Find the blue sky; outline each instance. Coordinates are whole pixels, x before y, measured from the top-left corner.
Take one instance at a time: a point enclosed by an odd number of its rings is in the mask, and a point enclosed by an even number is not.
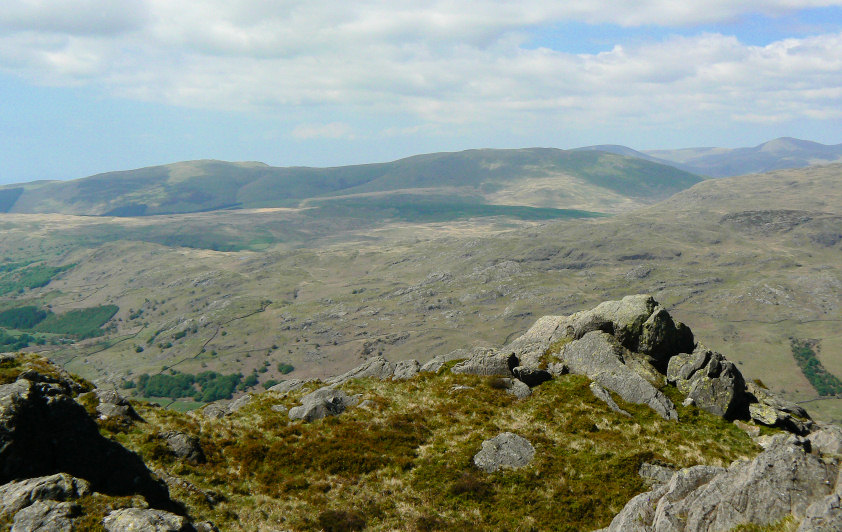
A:
[[[390,160],[419,153],[485,147],[549,146],[562,148],[611,143],[646,149],[704,146],[750,146],[783,135],[836,144],[842,140],[842,1],[665,2],[657,0],[621,3],[593,0],[586,3],[533,1],[415,2],[411,1],[305,2],[134,0],[7,0],[0,14],[0,183],[83,177],[95,173],[192,159],[257,160],[276,165],[330,166]]]

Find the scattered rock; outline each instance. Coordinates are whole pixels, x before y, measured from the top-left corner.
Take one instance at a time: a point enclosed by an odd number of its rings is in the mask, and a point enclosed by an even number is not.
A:
[[[741,374],[734,364],[727,360],[720,354],[709,350],[700,345],[691,353],[677,354],[669,359],[667,370],[667,379],[700,408],[715,415],[730,419],[745,417],[748,398],[745,393],[745,382]]]
[[[617,394],[628,402],[647,405],[664,418],[674,420],[678,418],[674,405],[668,398],[637,373],[623,363],[624,349],[614,337],[602,331],[593,331],[586,334],[579,339],[563,346],[559,356],[569,367],[571,373],[584,375]]]
[[[493,351],[488,351],[475,354],[470,358],[454,366],[451,371],[458,374],[468,374],[488,376],[498,376],[511,377],[513,369],[519,365],[517,357],[513,354],[498,353]]]
[[[236,412],[249,403],[252,399],[252,394],[245,394],[238,398],[229,404],[227,408],[227,414],[231,414]]]
[[[619,407],[613,399],[608,391],[597,383],[593,381],[590,385],[590,389],[595,396],[607,404],[611,410],[626,416],[631,417],[631,414]]]
[[[81,507],[75,503],[47,500],[45,501],[38,501],[16,513],[14,517],[11,532],[71,532],[74,528],[72,519],[80,515]]]
[[[517,366],[512,371],[515,377],[531,388],[541,384],[552,379],[552,376],[549,371],[523,366]]]
[[[193,529],[186,518],[169,512],[149,509],[128,508],[113,511],[107,515],[103,521],[103,526],[107,532],[186,532]]]
[[[301,406],[291,408],[288,413],[289,418],[293,420],[300,419],[309,422],[329,416],[337,415],[343,412],[350,406],[357,404],[358,398],[348,396],[342,391],[328,386],[319,389],[301,398]]]
[[[275,404],[270,407],[271,410],[275,412],[282,413],[287,413],[289,409],[285,406],[281,404]]]
[[[421,368],[420,363],[416,360],[412,359],[412,360],[399,361],[394,364],[394,373],[392,379],[395,380],[406,380],[411,378],[418,374]]]
[[[166,445],[175,456],[192,464],[197,464],[204,463],[206,460],[204,453],[200,445],[198,438],[178,431],[169,431],[161,434],[161,438],[165,441]]]
[[[482,449],[474,456],[473,461],[478,468],[488,473],[492,473],[502,469],[516,469],[526,466],[534,457],[535,449],[527,439],[510,432],[505,432],[482,443]]]
[[[23,481],[13,482],[0,486],[0,513],[13,514],[37,501],[70,501],[91,493],[90,484],[85,480],[73,477],[65,473],[60,473],[52,475],[28,479]]]

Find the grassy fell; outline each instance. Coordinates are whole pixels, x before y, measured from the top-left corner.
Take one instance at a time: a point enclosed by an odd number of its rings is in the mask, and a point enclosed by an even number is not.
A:
[[[701,463],[723,465],[754,454],[757,449],[747,436],[733,425],[693,407],[678,407],[682,422],[667,422],[645,407],[617,401],[634,416],[630,419],[616,414],[591,394],[586,377],[567,375],[534,388],[532,397],[519,401],[493,385],[493,379],[448,373],[422,374],[404,383],[362,379],[342,385],[347,394],[360,394],[368,403],[337,416],[310,423],[290,422],[286,414],[272,410],[272,406],[296,407],[299,398],[319,385],[315,383],[285,395],[269,392],[258,395],[235,415],[217,420],[136,404],[146,422],[109,434],[142,455],[151,468],[164,470],[187,481],[195,490],[172,484],[173,495],[186,503],[193,517],[212,520],[224,530],[252,530],[267,526],[299,530],[413,529],[417,530],[504,529],[508,528],[578,530],[605,526],[630,498],[646,489],[637,471],[642,461],[660,460],[683,467]],[[471,460],[485,439],[509,430],[530,439],[536,450],[535,460],[524,469],[487,474],[474,467]],[[165,430],[179,430],[198,436],[209,462],[192,466],[173,459],[158,435]],[[200,493],[213,494],[214,506]]]

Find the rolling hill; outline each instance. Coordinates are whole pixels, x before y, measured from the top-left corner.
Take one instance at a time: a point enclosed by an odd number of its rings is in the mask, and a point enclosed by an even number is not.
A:
[[[205,160],[101,174],[81,179],[0,187],[0,212],[19,213],[52,213],[125,217],[198,212],[236,208],[298,207],[304,199],[401,194],[421,194],[429,201],[458,198],[469,203],[618,212],[665,198],[698,182],[699,177],[672,167],[621,155],[602,152],[584,152],[534,148],[518,150],[471,150],[462,152],[421,155],[386,163],[329,168],[275,167],[253,162],[239,163]]]

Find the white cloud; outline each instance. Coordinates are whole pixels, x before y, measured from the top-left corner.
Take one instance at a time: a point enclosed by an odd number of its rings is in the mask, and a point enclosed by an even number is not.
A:
[[[671,0],[562,2],[485,0],[425,2],[364,0],[358,2],[230,0],[181,1],[165,0],[6,0],[0,14],[0,68],[42,83],[94,85],[120,96],[192,107],[283,112],[294,107],[304,123],[291,133],[297,138],[350,138],[356,131],[348,124],[321,119],[339,108],[361,116],[404,117],[406,121],[378,126],[384,135],[407,134],[406,123],[416,124],[419,132],[441,131],[470,124],[527,129],[532,124],[582,126],[602,121],[633,126],[666,124],[681,120],[762,121],[766,123],[809,117],[836,117],[842,104],[842,33],[778,41],[765,46],[748,46],[731,35],[705,34],[623,46],[598,54],[574,54],[548,49],[531,49],[521,46],[530,30],[566,21],[673,27],[732,20],[750,12],[778,15],[809,6],[840,5],[842,1],[792,0],[677,2]]]

